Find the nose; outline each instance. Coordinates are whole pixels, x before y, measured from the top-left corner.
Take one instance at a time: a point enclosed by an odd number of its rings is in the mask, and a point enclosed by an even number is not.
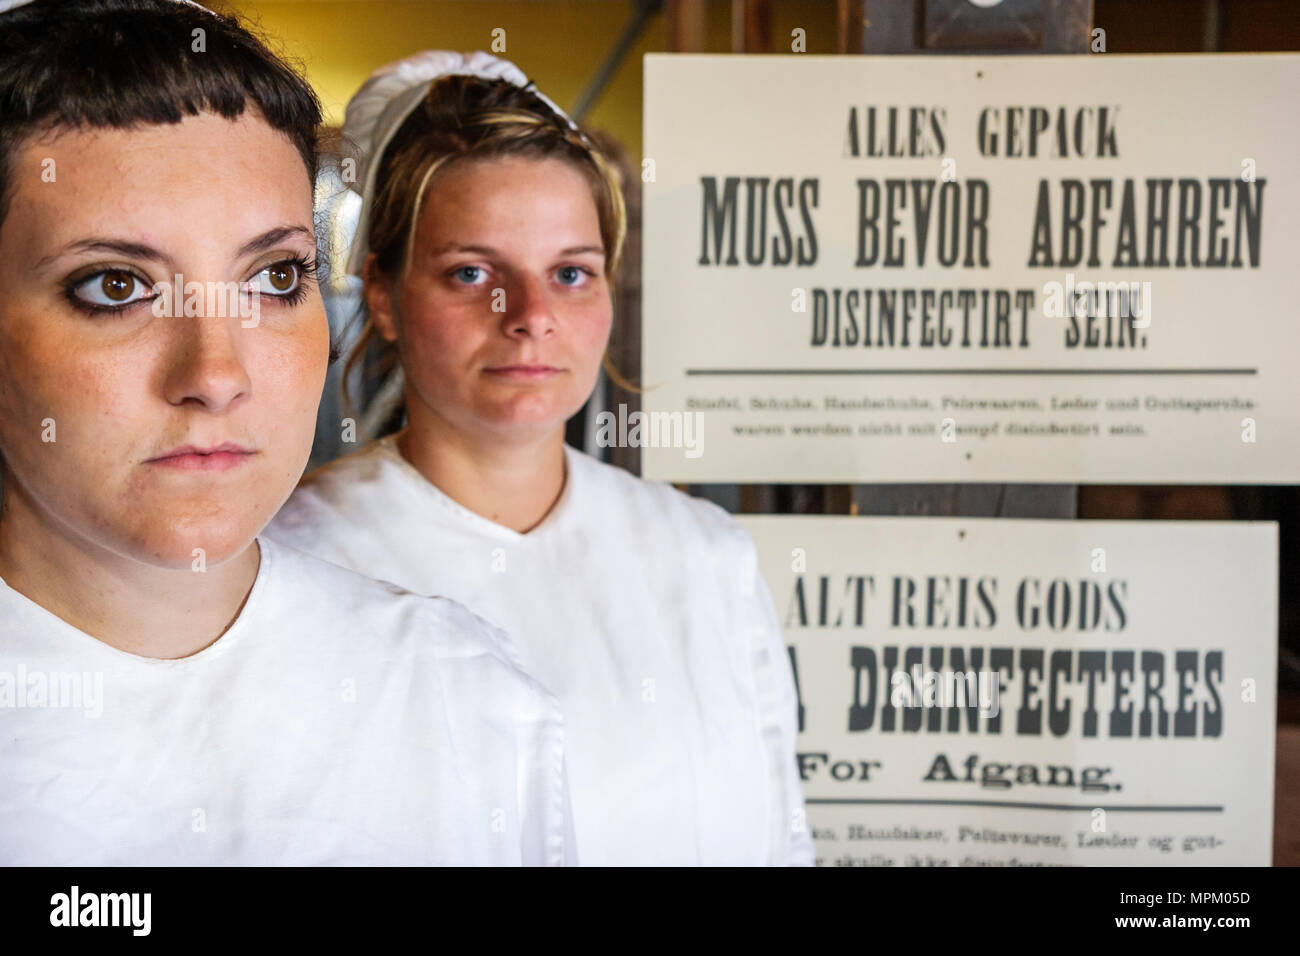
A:
[[[197,404],[212,412],[225,410],[251,391],[251,380],[242,358],[243,342],[240,337],[258,334],[256,329],[243,328],[238,317],[213,316],[209,317],[166,317],[165,322],[172,323],[172,347],[165,385],[165,396],[172,405]]]
[[[507,307],[504,319],[503,330],[508,337],[519,339],[544,339],[555,334],[557,323],[549,292],[544,279],[532,275],[524,276],[507,289]]]

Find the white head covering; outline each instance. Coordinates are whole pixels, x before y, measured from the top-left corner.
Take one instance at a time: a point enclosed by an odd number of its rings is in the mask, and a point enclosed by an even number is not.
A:
[[[446,75],[469,75],[491,80],[505,80],[523,89],[531,82],[513,62],[479,51],[466,54],[449,51],[424,51],[380,68],[367,79],[348,103],[342,133],[359,151],[356,181],[348,186],[361,196],[362,203],[346,269],[348,273],[359,276],[368,253],[368,223],[377,173],[384,151],[400,126],[426,95],[434,80]],[[576,131],[578,126],[552,101],[534,87],[531,91]]]
[[[11,10],[34,2],[34,0],[0,0],[0,15]],[[211,10],[192,0],[173,0],[173,2],[183,3],[209,13],[214,13]]]

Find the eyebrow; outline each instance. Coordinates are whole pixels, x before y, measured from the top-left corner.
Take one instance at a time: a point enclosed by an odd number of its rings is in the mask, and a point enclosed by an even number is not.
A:
[[[270,230],[244,244],[237,253],[237,257],[243,257],[259,253],[278,245],[287,239],[300,236],[315,241],[315,236],[312,230],[300,225],[289,226],[285,225]]]
[[[55,260],[65,255],[86,252],[115,253],[130,258],[154,262],[166,262],[167,258],[161,251],[151,246],[130,241],[107,238],[87,238],[67,244],[63,248],[40,259],[35,266],[36,271],[42,269]]]
[[[121,239],[92,237],[75,241],[66,245],[61,249],[43,258],[36,263],[35,269],[40,270],[56,259],[69,254],[90,252],[103,253],[113,253],[129,258],[152,262],[163,263],[170,261],[168,256],[160,250],[146,244]],[[301,225],[284,225],[269,230],[246,243],[237,251],[236,258],[242,258],[259,253],[275,246],[292,237],[302,236],[314,239],[314,232]]]
[[[477,245],[469,245],[449,244],[431,251],[433,256],[438,256],[453,252],[467,252],[485,255],[496,255],[500,252],[492,247]],[[604,255],[603,247],[596,245],[586,245],[565,248],[559,251],[558,255],[567,256],[591,253]]]

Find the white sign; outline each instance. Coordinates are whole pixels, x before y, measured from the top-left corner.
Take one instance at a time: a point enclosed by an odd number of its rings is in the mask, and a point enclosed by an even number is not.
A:
[[[655,54],[645,56],[643,371],[646,417],[669,435],[643,451],[645,477],[684,482],[925,482],[929,481],[1289,483],[1300,482],[1300,336],[1294,278],[1300,247],[1300,111],[1300,56],[1292,54],[1121,56],[735,56]],[[703,421],[692,456],[667,426],[696,412]]]
[[[783,620],[799,690],[801,728],[797,750],[818,863],[825,865],[1096,865],[1269,865],[1272,858],[1277,632],[1277,523],[1064,521],[940,518],[750,517],[741,519],[758,545],[760,565]]]

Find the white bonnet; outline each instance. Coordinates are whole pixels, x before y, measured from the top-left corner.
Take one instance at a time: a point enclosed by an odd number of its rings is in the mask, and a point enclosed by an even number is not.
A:
[[[421,52],[378,69],[365,81],[347,105],[342,134],[358,151],[355,181],[349,183],[349,188],[361,195],[362,203],[346,268],[347,273],[359,276],[368,252],[369,216],[378,168],[385,149],[401,125],[426,95],[434,80],[446,75],[467,75],[493,80],[505,80],[521,88],[531,83],[523,72],[512,62],[481,51],[466,53],[439,50]],[[554,102],[533,87],[531,91],[576,131],[577,126]]]

